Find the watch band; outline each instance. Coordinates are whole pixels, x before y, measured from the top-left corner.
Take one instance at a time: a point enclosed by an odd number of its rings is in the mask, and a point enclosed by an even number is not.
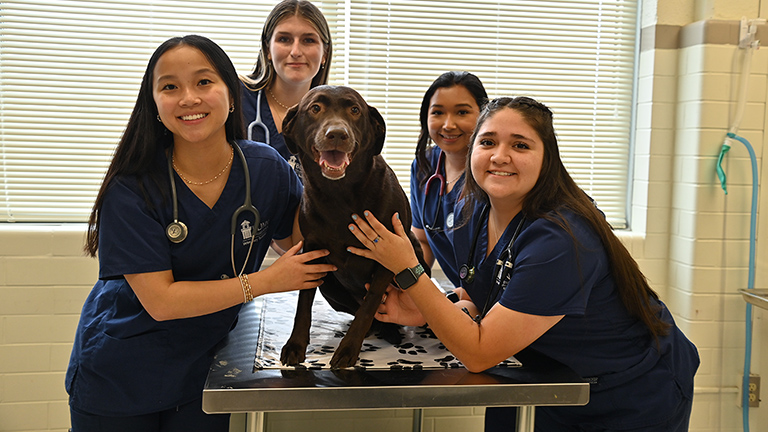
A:
[[[411,268],[407,268],[396,275],[394,279],[396,283],[401,290],[405,290],[409,288],[416,283],[420,276],[425,273],[425,271],[422,265],[419,264]]]

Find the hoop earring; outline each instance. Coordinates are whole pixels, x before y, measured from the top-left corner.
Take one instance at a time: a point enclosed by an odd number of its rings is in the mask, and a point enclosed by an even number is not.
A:
[[[232,113],[234,112],[235,108],[234,103],[230,105],[229,112]]]
[[[158,122],[162,123],[161,116],[160,118],[159,113],[156,117]]]

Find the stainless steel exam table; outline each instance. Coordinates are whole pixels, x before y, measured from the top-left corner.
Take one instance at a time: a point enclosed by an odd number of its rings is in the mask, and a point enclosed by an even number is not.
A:
[[[517,431],[533,431],[535,406],[558,405],[585,405],[589,400],[589,384],[566,366],[534,352],[524,351],[515,356],[522,363],[522,367],[509,368],[495,367],[481,373],[472,373],[463,368],[408,370],[375,370],[355,369],[333,370],[304,370],[254,369],[254,360],[258,336],[258,299],[242,307],[237,325],[218,351],[203,391],[203,410],[208,413],[244,413],[294,411],[370,409],[388,409],[401,408],[414,410],[413,430],[420,431],[422,408],[518,406]]]

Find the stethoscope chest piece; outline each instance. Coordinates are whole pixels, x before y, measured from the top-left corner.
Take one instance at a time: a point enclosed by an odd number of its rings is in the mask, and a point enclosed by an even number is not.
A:
[[[180,243],[185,240],[188,234],[188,229],[184,223],[177,220],[170,223],[166,228],[166,235],[169,240],[174,243]]]
[[[470,266],[467,264],[463,264],[459,270],[459,276],[462,281],[468,283],[472,283],[474,279],[475,274],[475,270],[474,266]]]
[[[168,170],[172,195],[173,207],[173,221],[166,226],[166,237],[172,242],[177,244],[182,242],[188,236],[188,228],[184,223],[178,220],[178,200],[172,165],[172,149],[170,149],[168,156]]]

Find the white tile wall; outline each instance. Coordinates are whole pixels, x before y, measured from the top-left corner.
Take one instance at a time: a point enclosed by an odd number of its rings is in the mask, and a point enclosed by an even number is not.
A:
[[[54,226],[10,224],[0,227],[0,342],[0,431],[66,431],[69,427],[69,416],[64,387],[64,376],[75,328],[83,302],[98,272],[95,260],[84,257],[81,251],[84,226]]]
[[[740,54],[734,46],[697,46],[681,50],[679,104],[675,153],[677,159],[672,211],[674,220],[670,250],[671,274],[668,291],[670,304],[677,315],[690,323],[687,333],[700,349],[702,365],[697,375],[692,431],[720,431],[741,430],[741,411],[736,402],[744,361],[745,303],[736,289],[746,287],[746,265],[748,261],[749,209],[751,197],[751,175],[747,153],[740,143],[733,144],[724,165],[728,178],[728,196],[724,194],[714,173],[717,155],[736,109],[734,101],[739,78]],[[739,134],[753,141],[759,157],[764,146],[766,87],[766,69],[753,69],[750,81],[749,101]],[[753,428],[765,415],[765,407],[751,410]],[[753,347],[768,343],[764,333],[753,339]],[[753,357],[752,371],[760,370],[760,362]],[[754,58],[756,63],[763,64],[765,56],[761,54]],[[756,320],[755,325],[765,324]]]

